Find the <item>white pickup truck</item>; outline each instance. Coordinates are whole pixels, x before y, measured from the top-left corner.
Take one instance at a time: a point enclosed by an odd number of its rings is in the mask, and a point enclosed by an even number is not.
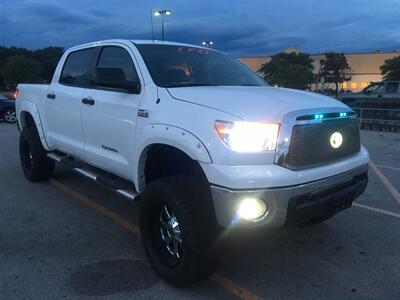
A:
[[[20,136],[20,158],[25,177],[34,182],[47,179],[52,176],[57,162],[111,189],[133,201],[141,200],[140,224],[142,240],[150,263],[162,278],[176,286],[188,285],[211,274],[217,267],[223,248],[223,232],[239,227],[277,227],[318,223],[351,206],[354,199],[363,193],[367,185],[368,152],[360,143],[359,126],[355,113],[341,102],[321,95],[295,90],[271,87],[236,59],[224,53],[192,45],[167,42],[131,40],[109,40],[73,47],[65,52],[57,67],[50,85],[19,85],[16,105]]]

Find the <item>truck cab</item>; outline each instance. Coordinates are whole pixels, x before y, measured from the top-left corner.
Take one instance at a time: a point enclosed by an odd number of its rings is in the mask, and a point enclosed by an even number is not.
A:
[[[295,226],[320,222],[351,206],[353,200],[363,193],[367,184],[368,152],[360,143],[359,124],[355,113],[346,105],[335,99],[312,93],[270,86],[238,60],[222,52],[192,45],[168,42],[135,40],[107,40],[78,46],[67,50],[59,62],[50,85],[18,85],[17,116],[21,132],[20,141],[21,166],[26,177],[33,182],[45,180],[54,175],[54,166],[56,162],[113,190],[132,201],[141,201],[140,223],[142,240],[149,262],[161,277],[175,286],[188,285],[211,274],[216,268],[224,249],[223,241],[224,233],[238,228]]]

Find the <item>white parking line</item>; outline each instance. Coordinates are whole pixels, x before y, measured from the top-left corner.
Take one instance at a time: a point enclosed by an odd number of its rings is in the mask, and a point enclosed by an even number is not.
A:
[[[355,207],[366,209],[371,211],[375,212],[400,219],[400,215],[399,213],[395,213],[381,209],[365,205],[353,202],[355,203],[351,204]]]
[[[379,164],[377,164],[375,165],[381,168],[384,168],[393,170],[400,171],[400,168],[388,166]]]
[[[140,237],[140,230],[138,226],[130,222],[116,213],[98,204],[95,200],[88,197],[78,192],[64,184],[55,179],[50,179],[50,182],[53,186],[67,194],[103,215],[107,217],[131,232]],[[220,273],[214,273],[209,279],[224,289],[228,292],[242,300],[261,300],[263,298],[253,293],[248,289],[244,287],[225,276]]]
[[[396,201],[400,204],[400,193],[387,178],[381,171],[375,163],[371,160],[370,160],[369,164],[374,173],[375,173],[382,182],[387,189],[391,194]]]

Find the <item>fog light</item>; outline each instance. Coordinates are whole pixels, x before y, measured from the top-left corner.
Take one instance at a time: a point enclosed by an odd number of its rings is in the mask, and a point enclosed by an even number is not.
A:
[[[263,201],[259,199],[253,198],[245,198],[240,204],[238,210],[238,215],[242,218],[249,220],[255,220],[260,218],[266,214],[267,210],[267,204]]]

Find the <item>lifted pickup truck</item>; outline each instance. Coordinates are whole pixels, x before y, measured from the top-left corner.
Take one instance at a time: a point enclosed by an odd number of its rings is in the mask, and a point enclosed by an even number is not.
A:
[[[141,200],[140,224],[142,241],[150,263],[162,278],[177,287],[191,284],[215,271],[222,253],[224,231],[240,227],[276,227],[317,223],[352,205],[352,201],[364,192],[367,184],[368,152],[360,144],[359,125],[354,112],[341,102],[321,95],[295,90],[271,87],[239,61],[221,52],[191,45],[166,42],[119,40],[109,40],[82,45],[67,50],[59,62],[50,85],[18,85],[19,95],[17,99],[17,114],[20,130],[20,158],[25,177],[34,182],[47,179],[53,175],[56,161],[134,201]]]

